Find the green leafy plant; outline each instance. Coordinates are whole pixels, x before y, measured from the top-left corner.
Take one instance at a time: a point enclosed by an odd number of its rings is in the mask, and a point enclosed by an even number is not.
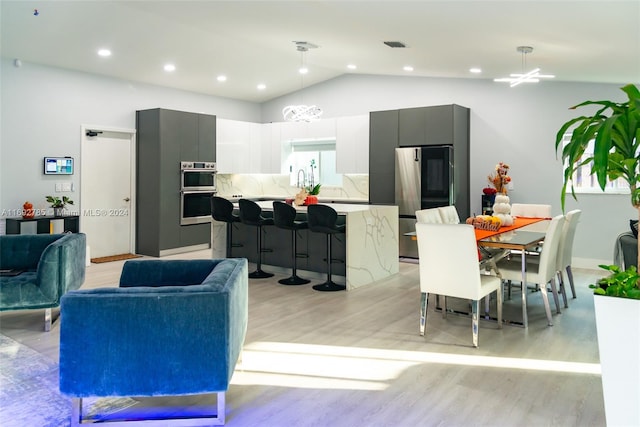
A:
[[[51,204],[52,209],[53,208],[64,208],[67,204],[72,205],[75,203],[68,197],[66,196],[61,197],[47,196],[46,197],[46,201]]]
[[[628,84],[620,89],[627,95],[628,101],[619,103],[607,100],[599,101],[586,101],[572,107],[574,109],[586,106],[598,106],[597,111],[592,115],[585,115],[574,118],[563,124],[556,136],[555,151],[562,150],[562,159],[565,163],[564,172],[564,181],[561,193],[561,204],[564,212],[567,187],[571,181],[571,195],[577,200],[571,178],[577,169],[586,164],[591,164],[591,174],[595,176],[600,187],[604,192],[607,182],[621,178],[629,184],[632,205],[637,211],[640,219],[640,169],[640,90],[634,84]],[[583,159],[583,154],[593,140],[593,155]],[[563,146],[564,135],[572,128],[570,141]],[[631,292],[631,298],[640,298],[640,292]],[[640,265],[640,242],[638,248],[638,265]],[[628,269],[626,274],[638,274]],[[636,280],[636,288],[640,289],[640,282]],[[610,278],[614,277],[618,272],[614,272]]]
[[[625,270],[616,265],[599,265],[599,267],[612,273],[608,276],[600,279],[594,284],[588,286],[593,289],[595,294],[635,299],[640,299],[640,290],[637,285],[640,278],[636,266],[631,266]]]
[[[320,193],[321,183],[320,185],[319,183],[312,186],[312,185],[307,186],[305,189],[309,195],[317,195]]]

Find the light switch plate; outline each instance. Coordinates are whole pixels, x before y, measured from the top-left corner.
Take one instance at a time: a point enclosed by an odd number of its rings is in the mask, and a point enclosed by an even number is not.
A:
[[[62,191],[66,192],[70,192],[72,191],[71,184],[70,182],[67,182],[62,184]]]
[[[62,190],[62,184],[60,183],[56,183],[55,186],[55,191],[57,192],[61,192]]]

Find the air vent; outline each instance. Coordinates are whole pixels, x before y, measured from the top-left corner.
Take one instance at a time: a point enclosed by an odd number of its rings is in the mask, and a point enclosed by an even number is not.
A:
[[[392,48],[406,48],[406,46],[404,43],[397,41],[384,41],[384,44]]]

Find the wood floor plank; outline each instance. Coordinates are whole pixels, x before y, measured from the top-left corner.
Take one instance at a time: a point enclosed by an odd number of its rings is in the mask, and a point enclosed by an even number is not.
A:
[[[530,329],[506,325],[500,330],[494,322],[480,321],[480,348],[472,349],[470,318],[449,314],[446,319],[430,305],[425,338],[418,335],[418,320],[420,299],[418,265],[402,262],[399,274],[374,284],[347,292],[325,293],[313,291],[310,286],[283,286],[276,282],[285,275],[279,274],[269,279],[251,280],[249,286],[249,323],[245,349],[227,394],[227,426],[447,426],[470,425],[511,426],[605,426],[605,421],[592,295],[586,285],[600,274],[595,271],[575,269],[577,299],[569,299],[569,308],[554,316],[554,326],[548,328],[540,294],[529,294]],[[0,313],[0,332],[57,361],[59,346],[59,324],[55,322],[50,333],[42,332],[44,315],[42,309]],[[88,266],[84,288],[116,286],[124,260]],[[176,404],[191,406],[205,403],[210,395],[185,398],[142,399],[140,406]],[[518,315],[520,294],[516,293],[505,304],[505,313]],[[184,259],[209,257],[209,250],[166,257]],[[555,362],[573,362],[570,373],[554,366]],[[457,306],[464,310],[466,302],[456,301]]]

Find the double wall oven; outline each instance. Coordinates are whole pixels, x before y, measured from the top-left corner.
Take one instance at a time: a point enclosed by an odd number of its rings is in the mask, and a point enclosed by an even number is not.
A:
[[[215,162],[205,162],[183,161],[180,162],[181,182],[180,199],[181,197],[180,220],[180,225],[189,225],[193,224],[206,223],[211,221],[211,196],[216,195],[216,166]]]

